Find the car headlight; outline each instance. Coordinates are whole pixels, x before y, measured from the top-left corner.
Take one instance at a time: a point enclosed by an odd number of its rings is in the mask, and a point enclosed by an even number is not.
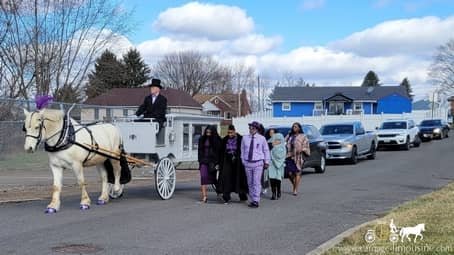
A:
[[[436,130],[435,128],[433,132],[436,133],[440,133],[441,131],[441,129],[440,128],[436,128]]]
[[[343,147],[345,147],[349,149],[350,149],[354,146],[352,144],[347,142],[342,142],[344,143],[341,143]]]

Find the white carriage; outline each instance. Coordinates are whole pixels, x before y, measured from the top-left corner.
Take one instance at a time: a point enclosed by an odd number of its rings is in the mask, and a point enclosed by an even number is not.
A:
[[[122,136],[125,151],[135,157],[144,159],[150,162],[153,168],[156,189],[160,197],[165,200],[171,198],[174,192],[176,183],[176,172],[175,164],[197,161],[198,151],[198,141],[204,130],[209,125],[215,125],[220,131],[220,118],[215,116],[183,114],[172,113],[166,115],[167,121],[160,130],[159,123],[153,121],[149,119],[143,119],[139,123],[136,118],[119,118],[114,120],[114,124],[120,129]]]

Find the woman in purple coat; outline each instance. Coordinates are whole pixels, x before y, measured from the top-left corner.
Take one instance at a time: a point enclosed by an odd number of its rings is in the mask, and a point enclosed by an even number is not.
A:
[[[199,140],[198,151],[198,159],[201,178],[201,188],[202,202],[207,203],[207,190],[206,186],[212,184],[217,184],[216,175],[219,168],[220,157],[221,143],[221,139],[217,132],[217,128],[214,126],[208,126],[205,130],[203,136],[201,136]]]

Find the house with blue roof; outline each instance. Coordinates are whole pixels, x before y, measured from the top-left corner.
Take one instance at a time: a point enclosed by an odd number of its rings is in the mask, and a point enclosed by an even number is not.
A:
[[[394,114],[411,113],[412,109],[412,99],[408,94],[405,87],[399,86],[356,87],[350,86],[342,87],[276,87],[271,97],[273,108],[273,117],[298,117],[302,116],[333,115],[368,114]]]

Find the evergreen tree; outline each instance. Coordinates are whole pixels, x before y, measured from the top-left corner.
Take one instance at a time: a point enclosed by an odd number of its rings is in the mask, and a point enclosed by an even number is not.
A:
[[[88,76],[89,80],[88,84],[86,88],[86,94],[88,98],[92,98],[104,93],[109,90],[113,88],[125,87],[125,80],[124,67],[122,63],[118,61],[114,53],[113,53],[106,49],[99,58],[96,59],[95,68]]]
[[[373,87],[380,86],[379,79],[376,73],[372,71],[369,71],[364,78],[363,82],[361,86],[364,87]]]
[[[404,86],[405,87],[409,97],[413,99],[413,96],[415,95],[412,94],[413,92],[409,81],[407,77],[405,78],[404,78],[400,84],[400,86]]]
[[[135,49],[130,49],[127,53],[123,55],[123,63],[125,70],[124,69],[125,79],[125,87],[138,87],[142,85],[150,79],[150,69],[146,63],[143,60],[139,52]]]

